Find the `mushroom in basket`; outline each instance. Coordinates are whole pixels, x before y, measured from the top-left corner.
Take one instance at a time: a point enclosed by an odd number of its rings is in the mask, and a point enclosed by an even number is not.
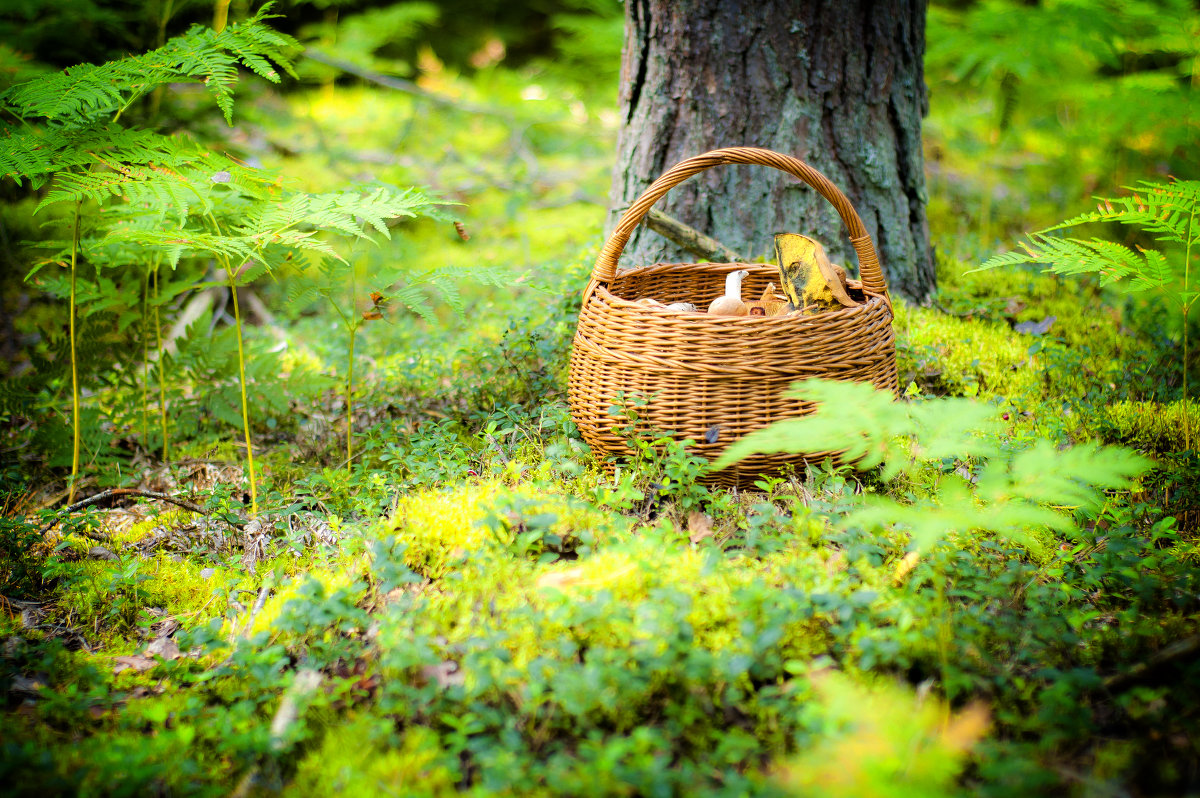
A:
[[[743,280],[749,275],[749,270],[737,270],[727,275],[725,294],[714,300],[709,306],[707,311],[710,315],[733,316],[745,316],[749,313],[747,306],[741,298],[741,288]]]
[[[847,294],[848,285],[844,269],[839,265],[831,263],[820,243],[806,236],[798,234],[782,233],[775,235],[775,245],[781,277],[782,288],[792,305],[792,310],[808,314],[841,307],[855,307],[858,303]]]

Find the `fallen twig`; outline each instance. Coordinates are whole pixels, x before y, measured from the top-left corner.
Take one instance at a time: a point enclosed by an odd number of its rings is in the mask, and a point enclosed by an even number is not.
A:
[[[267,579],[262,586],[255,603],[252,607],[247,620],[241,632],[241,637],[246,638],[257,616],[265,604],[266,599],[270,592],[273,580]]]
[[[646,218],[645,223],[648,228],[658,233],[690,253],[713,262],[747,262],[746,258],[733,251],[720,242],[698,231],[679,220],[661,211],[652,208]]]
[[[75,503],[63,509],[54,520],[42,527],[37,533],[40,537],[57,525],[61,523],[64,517],[79,510],[113,497],[128,496],[160,500],[198,514],[207,516],[209,514],[205,509],[185,500],[163,493],[130,488],[114,488],[106,490]],[[70,530],[100,542],[107,542],[111,539],[102,533],[91,530]],[[236,526],[241,524],[231,524]]]
[[[299,717],[305,701],[321,686],[322,674],[318,671],[311,669],[304,669],[297,672],[294,682],[285,692],[270,726],[270,745],[272,753],[280,754],[286,747],[285,735]],[[261,765],[254,765],[244,776],[231,794],[231,798],[240,798],[249,794],[261,769]]]
[[[1180,659],[1200,651],[1200,635],[1194,635],[1171,644],[1157,652],[1143,662],[1137,663],[1127,671],[1111,676],[1104,680],[1103,685],[1105,690],[1121,689],[1130,684],[1140,681],[1155,669],[1169,662]]]
[[[319,62],[383,87],[404,92],[440,104],[468,112],[510,118],[511,114],[501,109],[460,101],[431,92],[409,81],[375,72],[340,59],[335,58],[313,48],[306,48],[303,54],[306,58]]]

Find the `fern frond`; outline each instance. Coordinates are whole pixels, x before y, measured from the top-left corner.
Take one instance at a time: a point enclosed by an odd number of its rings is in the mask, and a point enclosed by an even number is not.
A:
[[[232,123],[232,88],[238,78],[237,66],[241,65],[275,83],[281,79],[272,63],[294,75],[288,50],[300,48],[295,40],[262,24],[265,15],[261,12],[245,23],[230,26],[218,34],[208,27],[197,25],[156,50],[99,65],[82,64],[14,86],[0,95],[0,101],[19,118],[36,118],[85,125],[102,116],[110,115],[129,105],[132,101],[160,85],[183,82],[203,82],[228,122]]]
[[[82,121],[111,113],[121,106],[125,92],[129,90],[132,76],[141,76],[140,70],[129,70],[128,58],[100,65],[81,64],[16,85],[0,95],[0,100],[17,115],[24,118],[60,119],[69,117]]]
[[[1136,252],[1121,244],[1096,238],[1088,240],[1053,237],[1034,232],[1020,250],[993,256],[980,265],[977,270],[1022,264],[1045,264],[1048,271],[1064,275],[1099,274],[1101,285],[1120,285],[1125,291],[1135,292],[1164,287],[1175,277],[1170,265],[1158,252],[1143,250]]]
[[[195,185],[203,179],[203,174],[193,171],[190,177],[183,172],[163,168],[119,165],[114,169],[84,172],[64,172],[57,175],[36,210],[55,203],[91,200],[101,204],[112,197],[120,197],[136,206],[157,209],[161,216],[173,210],[177,213],[181,225],[193,206],[199,206],[202,212],[210,210],[211,204],[206,197]]]
[[[294,251],[305,251],[318,254],[323,259],[343,260],[330,243],[318,237],[318,231],[283,230],[276,232],[255,232],[246,235],[246,241],[260,250],[262,257],[270,262],[282,264],[285,260],[288,253]]]
[[[0,170],[19,184],[25,177],[37,185],[53,174],[57,175],[52,185],[37,207],[38,211],[53,203],[91,200],[101,203],[117,195],[133,202],[163,203],[185,215],[191,205],[199,204],[207,210],[209,205],[205,197],[212,191],[214,174],[223,174],[247,184],[248,170],[219,155],[204,150],[189,139],[163,136],[149,131],[126,130],[114,125],[99,125],[70,134],[55,129],[0,138]]]
[[[285,295],[285,303],[287,307],[296,311],[302,311],[326,296],[319,286],[313,283],[305,283],[298,280],[288,282],[288,289]]]
[[[437,319],[433,311],[426,293],[421,285],[408,285],[396,289],[389,298],[403,305],[431,324],[437,324]]]
[[[1093,441],[1060,451],[1051,441],[1039,440],[1031,447],[1019,453],[1012,459],[1010,473],[1001,486],[992,485],[986,474],[980,476],[979,487],[981,495],[1016,496],[1033,502],[1052,503],[1074,507],[1094,507],[1102,497],[1101,489],[1112,489],[1126,486],[1151,465],[1150,461],[1130,450],[1100,446]]]
[[[1200,181],[1176,181],[1164,184],[1142,180],[1136,187],[1127,187],[1134,192],[1131,196],[1116,198],[1101,198],[1096,211],[1085,213],[1041,231],[1046,233],[1091,222],[1116,222],[1139,227],[1156,236],[1157,240],[1186,244],[1200,242],[1200,225],[1193,222],[1193,217],[1200,214]]]
[[[0,139],[0,174],[20,182],[22,178],[34,179],[74,168],[108,163],[141,164],[154,163],[176,167],[204,158],[213,157],[188,140],[169,138],[151,131],[126,129],[110,124],[96,124],[86,127],[67,130],[59,127],[31,128],[19,133],[7,129]]]
[[[214,255],[236,264],[248,261],[254,256],[255,250],[244,238],[237,236],[226,236],[186,229],[174,230],[141,230],[130,228],[120,228],[109,231],[108,236],[112,241],[134,243],[162,254],[165,263],[174,269],[184,256]]]
[[[412,217],[436,202],[420,192],[412,189],[402,191],[380,187],[368,193],[345,191],[320,194],[297,194],[287,202],[278,204],[268,209],[260,216],[259,225],[265,229],[288,227],[296,225],[307,225],[321,229],[333,230],[355,237],[367,237],[363,231],[368,225],[386,238],[390,236],[386,220],[403,217]]]
[[[229,25],[217,36],[217,44],[236,56],[241,63],[256,74],[274,83],[280,83],[280,78],[272,62],[292,77],[296,77],[292,55],[302,49],[302,45],[292,37],[262,23],[276,15],[268,14],[271,4],[267,3],[251,18],[243,22]]]
[[[895,403],[891,394],[876,389],[871,384],[812,379],[793,385],[787,395],[815,405],[819,412],[795,418],[789,418],[750,433],[729,446],[711,466],[712,470],[719,470],[752,454],[794,451],[844,451],[847,460],[858,461],[863,468],[871,468],[895,457],[899,450],[894,441],[898,436],[911,434],[916,427],[905,406]],[[854,407],[856,424],[849,428],[841,419],[832,424],[829,408]]]
[[[445,279],[422,280],[421,284],[437,291],[443,302],[451,307],[455,312],[462,314],[466,312],[465,304],[458,287],[455,279],[450,279],[448,275]],[[428,296],[428,289],[425,290]]]
[[[474,266],[465,271],[459,267],[440,267],[406,278],[410,284],[425,286],[427,295],[435,290],[444,302],[460,314],[466,311],[459,285],[465,280],[475,285],[499,287],[511,287],[513,283],[513,271],[507,268],[487,266]]]

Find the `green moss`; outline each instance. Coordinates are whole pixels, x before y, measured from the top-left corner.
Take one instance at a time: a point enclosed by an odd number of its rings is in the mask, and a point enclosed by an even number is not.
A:
[[[396,733],[386,719],[366,715],[352,717],[327,732],[321,744],[299,762],[293,782],[289,786],[290,793],[296,795],[363,795],[449,796],[457,794],[456,785],[460,777],[457,760],[443,750],[437,734],[428,728],[415,726]]]
[[[458,563],[489,545],[499,544],[538,554],[548,550],[576,552],[580,547],[589,548],[605,537],[612,527],[608,515],[570,497],[541,493],[534,484],[514,490],[493,479],[483,483],[461,485],[448,490],[426,489],[398,498],[395,512],[384,528],[407,546],[406,562],[418,573],[431,579],[443,576]]]
[[[1177,452],[1196,447],[1197,440],[1200,436],[1200,402],[1193,400],[1185,407],[1182,401],[1163,403],[1146,401],[1140,402],[1117,402],[1103,407],[1099,431],[1106,441],[1126,445],[1151,453]],[[1187,440],[1190,429],[1191,441]]]
[[[966,753],[987,732],[990,720],[988,710],[981,704],[971,704],[955,715],[936,698],[918,698],[905,686],[881,682],[864,687],[836,672],[822,677],[817,683],[817,697],[834,730],[825,739],[777,769],[780,781],[796,794],[819,796],[864,796],[887,795],[932,796],[953,795],[956,778],[966,765]]]
[[[616,651],[636,648],[648,657],[665,657],[683,630],[694,649],[729,656],[753,656],[754,636],[747,637],[745,622],[771,610],[783,587],[846,591],[847,575],[827,569],[824,558],[808,550],[782,553],[766,558],[727,559],[673,540],[674,531],[643,529],[639,534],[578,561],[541,565],[511,560],[495,552],[470,557],[441,583],[443,589],[427,595],[417,626],[422,634],[446,636],[446,646],[464,645],[494,633],[493,647],[507,651],[488,678],[517,679],[536,660],[573,658],[569,650],[554,655],[554,641],[572,641],[571,652],[579,647]],[[778,619],[781,656],[806,661],[827,649],[828,636],[819,618],[799,616]],[[483,675],[467,673],[468,681]]]
[[[1140,385],[1127,365],[1149,363],[1155,359],[1151,342],[1130,333],[1125,307],[1087,281],[1068,281],[1031,269],[999,269],[971,273],[969,264],[943,258],[939,263],[939,291],[935,308],[923,308],[896,302],[897,360],[902,388],[911,382],[926,393],[1006,400],[1013,408],[1040,417],[1022,424],[1039,433],[1066,440],[1094,434],[1095,407],[1117,396],[1133,396],[1158,390],[1157,384]],[[1027,322],[1050,324],[1044,334],[1018,333],[1014,326]]]
[[[54,610],[60,621],[69,626],[84,629],[110,643],[123,636],[133,635],[135,643],[139,640],[138,625],[151,623],[160,615],[148,613],[150,609],[190,622],[198,622],[221,614],[227,609],[224,597],[214,600],[249,579],[240,569],[213,566],[176,555],[160,552],[144,558],[127,555],[116,561],[82,559],[53,566],[64,583]],[[211,568],[211,574],[201,575],[205,568]]]
[[[1040,390],[1041,370],[1035,357],[1029,353],[1030,343],[1004,325],[992,322],[966,320],[931,309],[910,306],[897,302],[896,307],[897,365],[902,387],[914,381],[924,392],[955,396],[1001,396],[1034,394]]]

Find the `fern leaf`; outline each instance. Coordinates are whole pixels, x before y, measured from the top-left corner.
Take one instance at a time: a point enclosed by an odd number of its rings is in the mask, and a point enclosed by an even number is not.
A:
[[[436,324],[437,320],[426,294],[419,285],[408,285],[395,290],[390,298],[394,301],[398,302],[417,314],[426,321],[432,324]]]
[[[1046,266],[1048,271],[1064,275],[1097,274],[1102,285],[1118,285],[1128,292],[1138,292],[1154,288],[1163,288],[1173,279],[1174,273],[1168,261],[1156,251],[1143,250],[1139,253],[1121,244],[1097,238],[1088,240],[1053,237],[1039,233],[1032,233],[1020,250],[993,256],[980,265],[977,270],[1022,264],[1041,264]]]
[[[325,296],[321,289],[314,283],[302,283],[296,279],[289,282],[289,287],[285,295],[285,303],[288,307],[297,311],[303,311]]]
[[[244,263],[254,257],[255,251],[243,238],[236,236],[226,236],[191,230],[141,230],[124,228],[110,231],[107,236],[114,241],[135,243],[143,247],[161,252],[166,262],[174,270],[183,256],[214,255],[236,264]]]
[[[751,433],[732,444],[710,467],[719,470],[752,454],[797,451],[843,451],[846,459],[859,462],[862,467],[869,468],[897,458],[902,452],[893,442],[893,438],[913,432],[916,427],[904,406],[895,403],[890,393],[878,390],[869,384],[814,379],[795,384],[788,395],[816,405],[816,412],[796,418],[786,419]],[[854,417],[840,415],[833,408],[855,407]]]
[[[279,82],[279,76],[272,63],[294,75],[288,51],[300,48],[296,41],[263,25],[264,15],[261,11],[254,18],[216,33],[208,27],[197,25],[156,50],[99,65],[82,64],[19,84],[0,94],[0,101],[17,116],[26,119],[56,120],[76,125],[86,125],[98,117],[111,115],[158,86],[169,83],[198,81],[204,84],[228,122],[232,123],[232,88],[238,79],[237,66],[242,65],[272,82]]]
[[[56,119],[71,117],[82,120],[110,113],[121,105],[130,75],[125,73],[127,59],[102,65],[80,64],[12,87],[0,97],[19,117]]]
[[[1075,508],[1093,508],[1102,499],[1102,490],[1127,487],[1131,481],[1146,471],[1153,462],[1129,450],[1100,446],[1092,442],[1060,451],[1052,442],[1042,440],[1014,457],[1006,475],[981,475],[979,483],[980,494],[987,499],[994,496],[1017,497],[1036,503],[1046,503]]]
[[[1193,216],[1200,213],[1200,181],[1177,181],[1167,184],[1143,181],[1137,186],[1128,188],[1133,192],[1132,196],[1117,198],[1101,198],[1097,210],[1074,217],[1040,232],[1047,233],[1087,223],[1102,222],[1116,222],[1139,227],[1156,236],[1157,240],[1186,244],[1200,242],[1200,226],[1193,221]]]

